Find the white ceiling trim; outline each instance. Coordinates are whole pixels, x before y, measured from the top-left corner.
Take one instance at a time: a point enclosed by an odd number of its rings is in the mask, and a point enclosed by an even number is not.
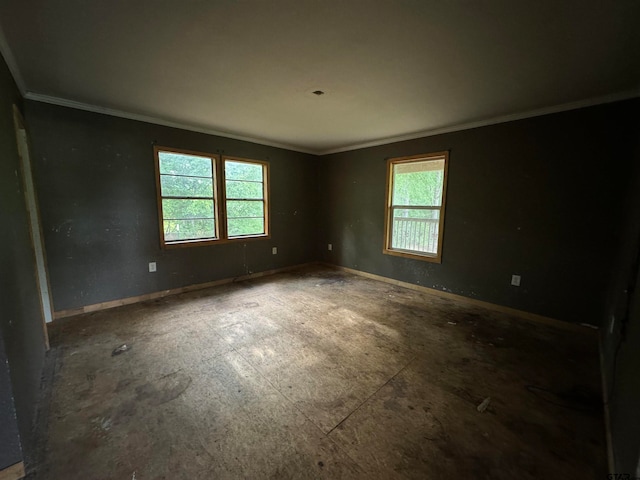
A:
[[[640,97],[640,87],[635,89],[608,95],[558,105],[519,113],[495,117],[483,120],[446,127],[422,131],[409,134],[385,138],[369,142],[361,143],[350,146],[316,152],[317,155],[326,155],[377,146],[409,140],[466,130],[524,119],[582,108]]]
[[[321,156],[388,144],[487,126],[550,114],[640,97],[640,88],[636,89],[574,102],[544,108],[446,127],[428,130],[376,140],[328,150],[314,150],[304,149],[293,145],[267,141],[267,140],[239,135],[167,120],[153,116],[131,113],[51,96],[28,92],[23,95],[26,99],[56,105],[67,107],[139,121],[234,139]]]
[[[12,75],[17,86],[23,98],[27,92],[25,84],[14,57],[3,31],[0,26],[0,52],[4,58],[9,70]]]
[[[275,142],[271,142],[267,140],[239,135],[227,132],[219,131],[168,120],[157,117],[147,115],[132,113],[100,106],[79,102],[58,97],[39,94],[31,92],[27,92],[24,96],[25,99],[71,108],[133,120],[169,127],[175,128],[233,139],[289,150],[305,153],[317,155],[318,152],[286,144]]]

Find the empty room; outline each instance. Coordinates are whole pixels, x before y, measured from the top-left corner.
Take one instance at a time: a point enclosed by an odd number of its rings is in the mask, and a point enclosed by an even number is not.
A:
[[[607,479],[640,479],[640,214],[640,5],[636,0],[511,2],[216,0],[105,2],[0,0],[0,480],[146,479]]]

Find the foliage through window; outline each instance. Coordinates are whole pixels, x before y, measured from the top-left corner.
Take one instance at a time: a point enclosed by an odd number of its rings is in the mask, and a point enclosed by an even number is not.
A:
[[[441,261],[448,158],[448,152],[390,159],[387,168],[387,204],[385,222],[385,242],[384,253],[410,257],[437,262]]]
[[[215,203],[214,195],[215,167],[215,160],[211,158],[182,153],[165,151],[159,151],[158,155],[161,198],[162,222],[163,238],[166,243],[178,241],[189,241],[216,238]]]
[[[225,160],[225,182],[227,217],[227,230],[230,238],[249,235],[260,235],[265,233],[265,200],[264,167],[259,164],[233,160]]]
[[[160,232],[162,246],[193,244],[208,244],[240,238],[268,237],[268,164],[264,162],[185,151],[155,146]]]

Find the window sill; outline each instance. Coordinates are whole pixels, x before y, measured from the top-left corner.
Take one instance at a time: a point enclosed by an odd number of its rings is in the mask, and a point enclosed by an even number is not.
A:
[[[441,263],[441,255],[435,254],[430,254],[418,252],[408,250],[392,249],[388,249],[383,249],[383,254],[397,256],[435,263]]]
[[[160,246],[164,249],[168,249],[192,247],[208,246],[232,243],[236,243],[244,241],[251,241],[269,239],[272,237],[268,234],[264,234],[260,235],[250,235],[225,239],[214,239],[192,240],[166,242]]]

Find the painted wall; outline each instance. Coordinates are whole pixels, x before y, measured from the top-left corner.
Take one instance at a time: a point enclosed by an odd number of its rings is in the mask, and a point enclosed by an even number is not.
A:
[[[613,272],[609,292],[608,308],[603,320],[601,335],[603,359],[603,368],[611,422],[616,472],[629,473],[632,477],[640,476],[640,389],[640,377],[637,372],[640,365],[640,123],[636,117],[635,169],[626,202],[626,224],[618,236],[619,248],[615,256],[616,266]]]
[[[16,436],[15,423],[17,413],[17,426],[22,438],[22,442],[27,454],[32,436],[32,426],[39,394],[41,372],[44,356],[44,342],[41,313],[34,267],[34,263],[23,191],[13,120],[13,104],[21,105],[21,97],[3,58],[0,62],[0,206],[0,223],[3,227],[0,232],[0,342],[5,348],[0,347],[0,440],[2,453],[0,457],[0,469],[22,460],[20,441]],[[8,372],[12,384],[5,387]]]
[[[32,137],[34,175],[39,198],[55,311],[77,308],[82,306],[298,264],[315,260],[316,250],[311,240],[315,234],[317,157],[277,148],[34,102],[25,101],[26,121]],[[271,239],[249,241],[212,246],[161,250],[159,239],[153,147],[155,141],[158,145],[269,161],[271,180]],[[149,273],[147,264],[152,261],[157,262],[157,273]],[[271,255],[272,246],[278,246],[278,255]]]
[[[16,414],[14,404],[13,389],[11,383],[9,366],[4,345],[4,341],[0,337],[0,471],[5,468],[22,461],[22,452]]]
[[[320,196],[323,213],[318,245],[324,261],[572,322],[598,324],[602,319],[612,263],[612,250],[618,246],[615,236],[621,223],[623,203],[632,162],[631,151],[638,134],[637,123],[638,99],[561,113],[331,155],[323,157],[320,172]],[[382,254],[385,199],[386,158],[450,150],[450,161],[442,264],[437,264]],[[510,286],[511,274],[522,275],[521,287]],[[327,243],[333,243],[333,252],[327,251]]]
[[[617,354],[615,377],[613,367],[613,355],[607,358],[609,367],[607,377],[611,394],[609,403],[616,472],[629,473],[635,477],[640,469],[640,406],[640,378],[637,371],[640,366],[640,293],[636,290],[632,297],[627,325]],[[617,343],[611,342],[609,349],[615,351]],[[635,281],[638,285],[640,281],[640,271],[638,271]]]

